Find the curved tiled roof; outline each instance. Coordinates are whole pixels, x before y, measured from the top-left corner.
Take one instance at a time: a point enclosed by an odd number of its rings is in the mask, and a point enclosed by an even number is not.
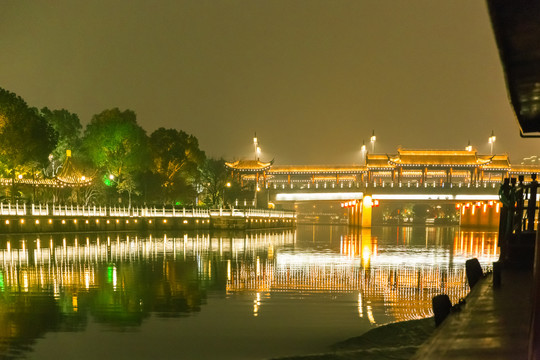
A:
[[[366,166],[356,165],[278,165],[273,166],[269,173],[274,174],[287,174],[291,173],[302,174],[316,174],[327,173],[331,174],[350,173],[358,173],[366,170]]]
[[[490,163],[491,159],[485,159],[479,158],[475,152],[464,150],[398,150],[398,155],[390,158],[390,163],[396,165],[423,166],[480,166]]]
[[[240,160],[232,162],[225,162],[225,165],[230,168],[237,171],[248,172],[255,172],[264,171],[269,169],[273,163],[273,160],[269,162],[262,162],[258,160]]]

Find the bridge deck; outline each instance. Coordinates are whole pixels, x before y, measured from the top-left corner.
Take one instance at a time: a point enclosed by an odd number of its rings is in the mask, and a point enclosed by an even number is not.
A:
[[[467,302],[459,312],[452,313],[435,332],[433,336],[424,344],[420,348],[413,359],[528,359],[529,330],[532,307],[531,293],[532,275],[530,271],[504,270],[502,274],[502,285],[498,287],[493,287],[491,275],[486,278],[475,286],[467,298]]]

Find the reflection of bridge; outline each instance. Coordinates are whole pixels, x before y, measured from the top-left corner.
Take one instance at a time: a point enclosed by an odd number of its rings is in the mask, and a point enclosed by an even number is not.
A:
[[[496,233],[476,232],[455,232],[453,246],[448,249],[436,249],[432,251],[415,251],[409,247],[406,251],[399,247],[380,245],[368,228],[341,238],[340,254],[325,254],[283,250],[278,252],[273,260],[233,263],[232,271],[228,271],[227,291],[275,292],[292,291],[318,292],[323,291],[346,292],[358,292],[358,311],[360,317],[366,316],[373,324],[377,322],[372,313],[371,303],[381,302],[388,307],[397,321],[432,316],[432,296],[442,293],[448,294],[454,302],[466,295],[467,291],[464,263],[470,257],[477,257],[483,265],[490,264],[498,258],[498,249],[496,245]],[[426,229],[426,241],[437,241],[441,234],[437,234],[437,229]],[[410,228],[403,228],[403,242],[409,242],[411,235]],[[254,312],[260,311],[259,306],[254,306]]]

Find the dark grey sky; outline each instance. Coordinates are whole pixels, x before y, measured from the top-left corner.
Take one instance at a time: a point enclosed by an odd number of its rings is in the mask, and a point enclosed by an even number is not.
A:
[[[181,129],[196,136],[207,155],[232,159],[253,156],[252,137],[257,132],[265,160],[274,158],[278,164],[359,163],[362,140],[368,141],[373,128],[377,134],[376,152],[394,152],[398,146],[413,148],[463,149],[469,140],[482,153],[489,153],[488,137],[493,129],[497,137],[495,152],[508,152],[513,162],[537,152],[538,140],[521,139],[509,105],[503,76],[484,1],[459,0],[445,1],[421,0],[396,1],[294,0],[155,1],[139,0],[119,1],[101,0],[9,1],[0,2],[0,86],[21,95],[31,106],[67,109],[78,114],[85,125],[95,113],[111,107],[130,108],[137,113],[139,123],[150,133],[160,126]]]

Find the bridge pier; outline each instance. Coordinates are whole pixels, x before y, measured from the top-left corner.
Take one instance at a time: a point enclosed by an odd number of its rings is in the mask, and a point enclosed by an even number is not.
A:
[[[460,226],[489,227],[498,227],[500,218],[500,213],[501,203],[497,201],[491,201],[488,203],[485,202],[481,203],[473,203],[461,204],[459,205],[460,217]]]
[[[349,225],[358,227],[367,228],[371,228],[372,218],[372,198],[368,195],[359,200],[354,200],[353,206],[348,207]]]

